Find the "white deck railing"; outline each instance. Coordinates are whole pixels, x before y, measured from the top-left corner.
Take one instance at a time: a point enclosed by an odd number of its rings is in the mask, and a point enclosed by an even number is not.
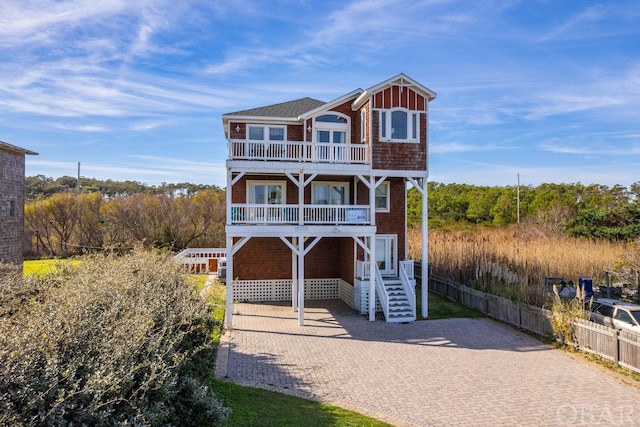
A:
[[[370,261],[356,260],[356,277],[365,280],[369,278],[370,265],[369,262]],[[406,275],[409,281],[415,281],[415,262],[412,260],[403,260],[399,262],[400,264],[400,268]]]
[[[221,260],[226,258],[226,248],[188,248],[178,253],[175,257],[176,261],[182,264],[187,272],[192,273],[208,273],[217,271],[218,263]]]
[[[369,164],[368,150],[370,146],[363,144],[339,144],[290,141],[274,142],[238,140],[229,140],[229,160],[257,160],[307,162],[353,164]]]
[[[411,307],[413,317],[416,318],[416,298],[414,285],[415,283],[409,275],[407,270],[409,265],[413,267],[413,261],[409,260],[410,261],[401,261],[400,263],[399,274],[402,286],[407,296],[408,301]],[[411,267],[411,276],[413,276],[413,269]]]
[[[231,224],[327,224],[338,224],[365,225],[370,223],[370,207],[361,205],[302,205],[275,205],[253,204],[232,204],[230,212],[230,220]]]

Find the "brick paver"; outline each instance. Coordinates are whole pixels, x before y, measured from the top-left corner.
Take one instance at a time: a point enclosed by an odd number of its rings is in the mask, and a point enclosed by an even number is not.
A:
[[[333,404],[381,419],[396,425],[437,426],[640,426],[640,391],[632,381],[618,377],[595,365],[569,356],[511,328],[489,319],[453,319],[394,324],[382,321],[370,322],[339,301],[325,300],[306,303],[304,327],[298,326],[297,316],[288,304],[238,304],[234,306],[233,327],[222,346],[217,362],[216,375],[242,385],[264,388]]]

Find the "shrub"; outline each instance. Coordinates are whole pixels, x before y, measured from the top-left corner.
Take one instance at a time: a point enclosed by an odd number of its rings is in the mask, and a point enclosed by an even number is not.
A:
[[[0,425],[201,425],[218,423],[228,412],[205,385],[194,364],[198,355],[211,352],[210,332],[213,325],[209,310],[170,257],[137,250],[127,256],[99,255],[87,257],[78,265],[66,264],[45,276],[29,276],[8,272],[0,278]]]

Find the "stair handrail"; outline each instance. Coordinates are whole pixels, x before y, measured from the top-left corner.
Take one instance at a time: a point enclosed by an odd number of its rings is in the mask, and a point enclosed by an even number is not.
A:
[[[413,317],[416,318],[416,299],[415,290],[410,281],[404,265],[402,263],[399,268],[400,274],[400,280],[403,288],[407,296],[407,298],[411,307]]]
[[[375,281],[376,294],[379,300],[386,319],[388,319],[389,313],[389,308],[388,297],[387,293],[381,273],[378,267],[377,263],[374,263],[375,269],[375,278],[370,279]],[[375,304],[375,300],[369,302]]]

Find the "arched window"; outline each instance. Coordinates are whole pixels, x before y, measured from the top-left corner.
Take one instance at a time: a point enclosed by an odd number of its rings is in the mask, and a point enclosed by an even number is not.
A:
[[[343,161],[345,155],[349,152],[337,146],[339,144],[345,144],[350,142],[350,132],[349,117],[338,113],[330,113],[319,116],[314,119],[315,136],[314,141],[319,144],[316,150],[316,155],[319,160],[336,161]]]

